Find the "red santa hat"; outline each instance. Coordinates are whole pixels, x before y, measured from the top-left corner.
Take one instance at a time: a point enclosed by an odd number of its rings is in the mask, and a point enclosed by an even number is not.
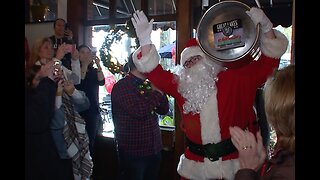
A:
[[[198,41],[197,42],[196,38],[193,38],[189,40],[186,45],[184,50],[181,53],[181,55],[180,62],[182,66],[190,57],[194,56],[199,55],[203,57],[205,56],[204,52],[202,50],[199,46]]]

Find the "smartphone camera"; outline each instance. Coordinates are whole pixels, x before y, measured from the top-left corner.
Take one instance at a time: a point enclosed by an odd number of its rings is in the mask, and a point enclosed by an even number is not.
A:
[[[57,66],[61,64],[61,61],[55,61],[54,64],[54,66]]]
[[[70,53],[73,51],[73,45],[71,44],[66,44],[66,50],[69,54]]]
[[[60,67],[61,69],[61,61],[55,61],[54,64],[54,75],[58,75],[59,73]]]

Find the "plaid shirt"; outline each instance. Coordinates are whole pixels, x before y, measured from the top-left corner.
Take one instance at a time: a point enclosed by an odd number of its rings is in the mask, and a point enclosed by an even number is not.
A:
[[[118,144],[118,148],[122,151],[134,157],[139,157],[152,155],[162,150],[162,142],[160,128],[158,122],[158,117],[157,113],[163,115],[167,113],[169,108],[168,100],[166,95],[162,95],[157,91],[143,91],[138,87],[144,84],[143,80],[130,74],[116,83],[113,87],[111,94],[112,110],[112,115],[115,128],[115,137]]]

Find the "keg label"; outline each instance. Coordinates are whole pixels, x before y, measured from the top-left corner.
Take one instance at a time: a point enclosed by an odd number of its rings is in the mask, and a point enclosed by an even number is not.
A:
[[[228,21],[213,25],[214,39],[214,44],[216,49],[219,50],[223,50],[232,48],[241,47],[245,45],[242,23],[240,19],[233,19],[235,20]]]

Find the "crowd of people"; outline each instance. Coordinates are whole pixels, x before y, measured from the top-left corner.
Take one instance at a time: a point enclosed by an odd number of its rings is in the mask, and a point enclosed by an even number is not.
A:
[[[26,40],[25,43],[25,56],[31,55],[25,58],[26,100],[25,112],[26,122],[25,130],[26,136],[25,144],[26,148],[25,155],[25,179],[35,180],[39,179],[43,180],[47,179],[58,180],[63,179],[70,180],[74,179],[76,180],[91,179],[93,168],[93,145],[96,136],[100,118],[98,103],[98,87],[104,85],[104,78],[98,57],[90,52],[90,48],[84,45],[77,48],[72,39],[73,32],[68,28],[65,20],[58,18],[54,23],[54,36],[37,38],[30,51]],[[97,68],[93,68],[93,64],[97,64]]]
[[[158,116],[167,114],[169,110],[168,96],[174,97],[182,119],[180,124],[176,126],[184,132],[186,138],[185,151],[180,157],[177,170],[182,180],[193,179],[224,179],[228,180],[255,179],[295,179],[295,65],[290,65],[278,71],[280,59],[287,49],[288,41],[284,34],[274,29],[272,23],[261,9],[252,7],[247,13],[255,25],[260,24],[261,32],[259,42],[261,54],[257,61],[250,56],[242,57],[251,59],[249,63],[237,68],[227,68],[211,59],[200,47],[197,39],[191,37],[181,54],[180,63],[175,72],[163,69],[159,63],[160,57],[150,38],[154,19],[149,20],[143,11],[138,10],[134,12],[131,18],[140,46],[128,56],[125,75],[113,87],[111,94],[111,106],[118,162],[118,179],[155,180],[159,177],[161,158],[162,142]],[[76,180],[91,179],[93,168],[94,146],[101,120],[99,106],[99,86],[105,85],[105,79],[99,59],[87,45],[76,46],[72,33],[65,20],[58,18],[54,23],[54,35],[40,38],[35,42],[30,52],[27,40],[25,38],[25,135],[25,179],[30,180]],[[264,91],[265,110],[268,123],[275,129],[277,140],[273,156],[268,158],[258,125],[254,105],[257,89],[263,87]]]

